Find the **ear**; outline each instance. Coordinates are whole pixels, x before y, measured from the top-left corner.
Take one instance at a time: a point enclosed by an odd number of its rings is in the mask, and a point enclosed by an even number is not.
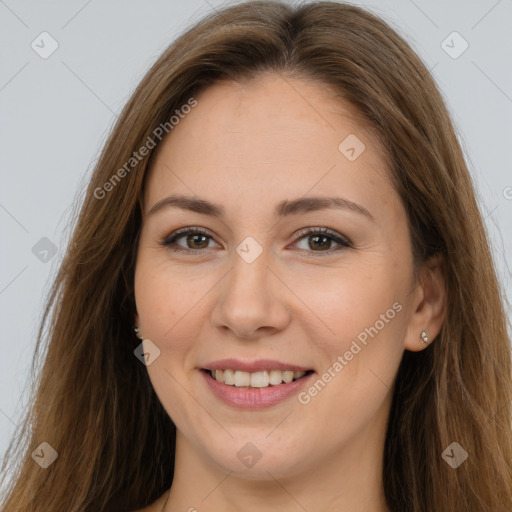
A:
[[[413,311],[408,325],[404,343],[404,349],[415,352],[422,350],[427,347],[432,343],[439,333],[446,315],[446,281],[445,264],[444,259],[441,254],[436,254],[428,259],[423,266],[420,272],[420,278],[414,290]],[[429,341],[428,343],[424,343],[421,337],[422,331],[426,331]]]

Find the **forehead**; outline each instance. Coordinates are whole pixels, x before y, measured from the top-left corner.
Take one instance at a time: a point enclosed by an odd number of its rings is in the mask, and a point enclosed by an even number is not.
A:
[[[180,121],[160,144],[148,176],[145,198],[146,211],[157,201],[174,192],[193,194],[239,207],[245,200],[256,206],[270,201],[275,204],[284,198],[303,196],[314,191],[315,195],[336,191],[354,201],[368,202],[367,196],[371,194],[374,212],[388,202],[394,191],[390,183],[386,157],[376,137],[364,124],[353,107],[339,98],[328,86],[308,80],[285,78],[275,74],[267,74],[245,82],[223,81],[207,88],[196,97],[197,105]],[[380,203],[375,194],[382,196]]]

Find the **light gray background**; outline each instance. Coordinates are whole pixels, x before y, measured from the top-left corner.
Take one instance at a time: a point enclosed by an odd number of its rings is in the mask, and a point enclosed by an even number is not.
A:
[[[73,201],[81,195],[107,134],[122,107],[145,72],[170,41],[202,15],[225,4],[214,0],[155,0],[144,2],[113,0],[70,0],[64,1],[0,0],[0,166],[1,170],[0,213],[2,260],[0,271],[1,348],[3,356],[0,360],[0,454],[4,453],[9,440],[16,429],[25,400],[23,390],[26,383],[44,298],[63,255]],[[512,247],[512,176],[509,156],[512,144],[512,0],[460,0],[454,1],[386,0],[379,2],[358,1],[353,3],[365,6],[393,24],[420,54],[437,79],[452,113],[481,199],[481,206],[492,241],[500,279],[509,302],[512,295],[511,275],[507,263]],[[30,46],[44,30],[58,42],[58,50],[44,60]],[[455,60],[440,45],[455,30],[469,43],[468,49]],[[44,237],[49,238],[59,251],[45,263],[32,252],[33,246]],[[461,40],[447,40],[453,51],[461,48]]]

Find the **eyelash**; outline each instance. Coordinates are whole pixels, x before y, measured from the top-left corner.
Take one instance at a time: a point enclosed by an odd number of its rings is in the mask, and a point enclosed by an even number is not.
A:
[[[331,254],[345,248],[353,248],[352,244],[347,238],[340,235],[334,231],[328,228],[320,227],[322,228],[305,228],[300,230],[294,235],[299,238],[293,243],[297,243],[300,239],[315,235],[321,235],[329,237],[340,246],[332,250],[325,251],[299,250],[302,252],[313,253],[321,257]],[[197,253],[201,254],[209,248],[197,249],[185,249],[178,246],[174,245],[176,241],[185,236],[191,234],[201,234],[213,239],[207,230],[199,227],[190,227],[180,229],[172,233],[161,242],[161,245],[175,252],[190,253]]]

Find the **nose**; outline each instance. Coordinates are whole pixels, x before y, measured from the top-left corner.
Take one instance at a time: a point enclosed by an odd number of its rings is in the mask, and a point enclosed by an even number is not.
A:
[[[214,327],[223,330],[232,332],[238,338],[249,340],[255,340],[263,336],[269,336],[286,328],[290,321],[290,314],[287,305],[289,298],[289,291],[273,270],[269,266],[269,259],[262,254],[252,263],[247,262],[236,253],[233,258],[233,266],[217,288],[216,304],[212,312],[211,322]]]

